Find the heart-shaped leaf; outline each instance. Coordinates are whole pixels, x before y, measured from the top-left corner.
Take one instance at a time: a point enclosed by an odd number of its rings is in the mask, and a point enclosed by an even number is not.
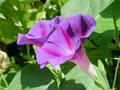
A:
[[[109,5],[110,5],[113,0],[69,0],[68,3],[65,4],[62,8],[62,15],[66,17],[70,16],[74,14],[84,13],[85,14],[89,14],[95,17],[103,10]]]
[[[9,86],[9,90],[57,90],[55,89],[57,85],[55,84],[54,83],[53,77],[51,76],[53,76],[47,68],[40,70],[39,66],[34,64],[30,65],[32,64],[28,65],[27,65],[19,72],[18,72],[14,79],[12,81],[10,85]]]

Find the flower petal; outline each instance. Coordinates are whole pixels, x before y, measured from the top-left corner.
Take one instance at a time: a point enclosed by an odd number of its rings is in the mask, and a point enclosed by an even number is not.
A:
[[[39,45],[39,46],[43,44],[45,42],[41,42],[42,39],[45,38],[43,39],[47,38],[48,34],[51,32],[50,21],[45,20],[41,20],[43,21],[38,22],[34,25],[32,29],[30,29],[30,30],[26,35],[20,34],[18,34],[18,39],[17,43],[18,45],[31,44]]]
[[[72,42],[72,46],[70,46],[75,48],[76,51],[80,46],[81,42],[80,36],[79,38],[74,32],[73,33],[74,29],[73,31],[68,21],[68,19],[65,19],[61,21],[60,25],[61,29],[65,32],[67,32],[68,35]],[[70,43],[69,42],[69,44],[70,44]]]
[[[33,44],[38,46],[42,46],[46,41],[49,36],[52,32],[52,30],[53,30],[55,25],[59,23],[62,19],[62,17],[58,16],[56,17],[50,21],[48,20],[42,20],[36,23],[30,30],[26,35],[20,34],[18,34],[18,39],[17,44],[20,45],[29,44]]]
[[[86,38],[87,37],[92,33],[96,26],[96,23],[93,17],[89,15],[85,15],[79,14],[77,15],[75,15],[68,18],[69,23],[74,33],[80,37],[81,38]]]
[[[93,66],[90,62],[90,61],[87,56],[85,52],[83,47],[80,47],[78,51],[77,51],[75,55],[70,61],[71,61],[81,68],[81,69],[91,76],[93,77],[98,75],[97,74]]]
[[[64,18],[60,16],[57,16],[51,20],[52,24],[59,24]]]
[[[54,52],[54,50],[50,51],[52,49],[48,50],[44,50],[46,51],[42,50],[44,49],[38,48],[36,52],[37,63],[39,64],[41,68],[43,68],[47,65],[45,64],[52,64],[50,65],[55,66],[61,64],[62,64],[73,57],[75,55],[73,54],[65,56],[62,55],[62,54]]]
[[[33,39],[35,38],[31,39],[30,39],[28,35],[18,34],[18,38],[17,43],[18,45],[31,44],[41,47],[47,39],[48,38],[39,38]]]
[[[63,63],[68,60],[72,58],[75,52],[75,47],[74,47],[72,42],[68,34],[59,26],[59,28],[58,26],[56,31],[55,29],[55,32],[50,36],[48,40],[43,47],[38,49],[36,53],[37,55],[37,60],[38,64],[42,64],[47,62],[52,65],[55,66],[53,65],[58,65]]]

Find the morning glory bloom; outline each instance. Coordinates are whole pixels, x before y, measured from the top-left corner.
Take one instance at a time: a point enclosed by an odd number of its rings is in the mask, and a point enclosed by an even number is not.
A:
[[[92,33],[96,26],[96,23],[93,17],[89,15],[78,14],[67,18],[56,17],[52,20],[49,21],[43,20],[37,23],[33,27],[26,35],[20,34],[18,36],[18,40],[17,44],[19,45],[28,44],[32,44],[37,46],[36,54],[37,62],[40,66],[42,68],[43,68],[48,64],[55,66],[62,64],[69,60],[70,61],[71,61],[77,65],[83,70],[87,73],[92,76],[96,76],[96,72],[89,60],[85,52],[83,45],[85,39]]]

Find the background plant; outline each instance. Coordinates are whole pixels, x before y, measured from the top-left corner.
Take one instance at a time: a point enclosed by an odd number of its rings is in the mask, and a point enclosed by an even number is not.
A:
[[[97,22],[97,27],[93,34],[86,40],[85,45],[86,51],[91,61],[96,67],[100,77],[101,77],[101,81],[106,89],[107,90],[109,90],[109,84],[112,89],[120,90],[120,77],[119,79],[120,74],[119,70],[120,70],[119,62],[120,62],[120,11],[120,1],[118,0],[62,0],[0,0],[0,47],[1,51],[5,51],[8,55],[10,60],[10,64],[9,67],[5,72],[1,72],[0,77],[0,89],[4,89],[8,88],[11,90],[17,89],[18,90],[26,89],[29,90],[33,89],[34,90],[54,90],[58,89],[56,84],[55,78],[60,78],[57,76],[53,76],[47,68],[42,70],[41,71],[37,65],[35,65],[35,57],[34,48],[36,48],[30,45],[24,46],[18,46],[16,45],[17,35],[19,33],[26,33],[35,23],[36,22],[43,19],[51,19],[58,15],[65,17],[72,16],[70,15],[81,13],[93,15]],[[60,82],[62,82],[60,86],[60,90],[71,90],[75,89],[82,90],[101,90],[99,86],[95,84],[95,82],[88,76],[73,64],[69,62],[65,63],[65,64],[61,65],[61,71],[65,74],[65,78],[64,80],[60,80]],[[58,73],[55,75],[59,75]]]

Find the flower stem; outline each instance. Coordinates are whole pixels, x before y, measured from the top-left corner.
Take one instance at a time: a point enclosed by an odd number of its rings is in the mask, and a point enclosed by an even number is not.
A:
[[[0,71],[0,74],[7,88],[8,88],[8,84],[4,77],[3,73]]]
[[[116,68],[115,71],[114,79],[112,89],[114,90],[116,82],[117,75],[118,69],[120,62],[120,56],[119,59],[117,62]]]
[[[107,89],[110,90],[111,90],[109,83],[107,79],[106,74],[105,76],[102,72],[101,75],[102,75],[105,82],[107,86]]]
[[[59,87],[61,83],[61,82],[64,78],[64,75],[62,71],[61,70],[60,66],[58,65],[59,66],[55,66],[47,65],[48,69],[51,71],[54,76],[57,83],[58,88]]]
[[[96,78],[92,78],[94,79],[96,83],[101,89],[106,90],[102,83],[102,82],[98,77],[94,77]]]
[[[28,56],[30,56],[30,45],[26,45],[27,53]]]
[[[105,81],[107,85],[108,90],[111,90],[108,80],[106,76],[103,76]]]

